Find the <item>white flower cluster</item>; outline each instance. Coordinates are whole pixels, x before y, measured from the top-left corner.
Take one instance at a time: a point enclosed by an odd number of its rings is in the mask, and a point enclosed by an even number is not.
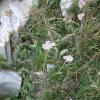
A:
[[[62,16],[66,17],[65,16],[67,15],[67,11],[66,10],[70,8],[72,6],[73,2],[73,0],[61,0],[60,5],[61,10],[62,12]]]
[[[60,7],[62,12],[62,16],[65,17],[67,16],[67,10],[71,8],[74,1],[75,0],[61,0],[60,5]],[[79,0],[78,2],[78,6],[81,10],[86,4],[86,0]],[[84,18],[85,14],[83,13],[78,14],[77,16],[80,21]]]
[[[78,5],[81,10],[86,4],[86,1],[84,0],[79,0]],[[85,13],[81,13],[77,15],[78,19],[81,21],[82,21],[85,15]]]
[[[50,51],[48,50],[52,49],[55,45],[56,44],[50,41],[47,41],[42,45],[44,49],[45,50]]]
[[[74,59],[72,55],[65,55],[67,56],[63,56],[63,58],[65,61],[66,62],[71,63]]]
[[[48,51],[57,45],[55,43],[50,41],[46,41],[42,46],[44,50]],[[73,62],[74,59],[72,55],[64,55],[63,58],[66,63],[70,63]],[[47,72],[48,72],[52,69],[54,69],[55,65],[53,64],[49,64],[49,62],[46,66],[47,68]]]

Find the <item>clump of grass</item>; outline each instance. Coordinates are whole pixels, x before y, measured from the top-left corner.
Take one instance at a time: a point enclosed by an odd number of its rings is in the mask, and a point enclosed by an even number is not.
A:
[[[30,18],[26,25],[24,30],[20,34],[21,42],[15,49],[14,56],[13,54],[14,60],[14,67],[15,65],[17,71],[23,78],[23,82],[21,90],[19,97],[9,98],[5,99],[7,100],[65,100],[71,98],[74,100],[99,100],[100,96],[100,80],[98,72],[100,72],[100,44],[99,46],[100,40],[100,16],[99,12],[100,8],[100,4],[99,0],[94,1],[87,4],[87,6],[83,9],[82,9],[86,14],[85,19],[80,22],[77,18],[77,13],[81,12],[79,11],[78,7],[76,11],[72,11],[75,9],[71,9],[74,17],[72,22],[64,22],[62,17],[61,16],[61,12],[59,8],[59,2],[52,0],[52,2],[49,2],[48,5],[42,4],[44,11],[38,15],[32,16],[30,16]],[[47,39],[56,43],[56,47],[55,47],[47,53],[43,48],[42,45]],[[69,54],[73,55],[74,59],[75,60],[71,63],[64,63],[63,56],[63,55],[67,55]],[[31,73],[35,72],[36,71],[43,71],[45,77],[41,78],[40,78]],[[46,64],[50,63],[48,64],[53,64],[55,65],[54,69],[53,69],[48,72],[47,73]]]

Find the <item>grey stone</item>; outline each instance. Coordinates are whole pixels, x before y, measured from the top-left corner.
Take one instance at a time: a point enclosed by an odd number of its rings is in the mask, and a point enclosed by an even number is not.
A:
[[[0,96],[18,96],[21,86],[22,82],[22,78],[15,72],[9,71],[0,71]]]

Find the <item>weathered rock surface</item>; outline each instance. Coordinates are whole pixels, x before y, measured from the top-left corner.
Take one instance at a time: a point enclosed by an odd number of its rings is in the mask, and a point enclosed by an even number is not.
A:
[[[19,34],[18,36],[19,29],[20,29],[25,25],[27,20],[28,20],[29,12],[32,6],[35,5],[35,7],[39,5],[38,4],[39,0],[1,0],[0,3],[0,55],[2,55],[2,56],[10,61],[11,61],[11,55],[10,42],[9,44],[10,40],[10,35],[13,34],[14,36],[13,35],[14,39],[12,39],[16,42],[18,39]]]
[[[15,72],[9,71],[0,71],[0,96],[17,96],[19,93],[21,86],[22,82],[22,78]]]

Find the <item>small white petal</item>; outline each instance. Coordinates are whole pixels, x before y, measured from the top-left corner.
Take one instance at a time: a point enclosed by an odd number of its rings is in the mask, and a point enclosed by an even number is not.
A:
[[[82,20],[84,18],[85,14],[86,13],[80,13],[82,14],[78,14],[77,16],[79,20]]]
[[[70,55],[65,55],[67,56],[63,56],[63,58],[65,61],[66,62],[71,62],[75,59]]]
[[[42,46],[44,50],[48,50],[52,49],[55,45],[55,43],[48,41],[46,41]]]
[[[78,5],[81,10],[86,4],[85,0],[79,0]]]
[[[98,75],[100,75],[100,72],[98,72]]]
[[[55,43],[51,43],[52,46],[56,46],[56,44]]]
[[[43,44],[44,51],[45,50],[50,50],[50,49],[49,45]]]

